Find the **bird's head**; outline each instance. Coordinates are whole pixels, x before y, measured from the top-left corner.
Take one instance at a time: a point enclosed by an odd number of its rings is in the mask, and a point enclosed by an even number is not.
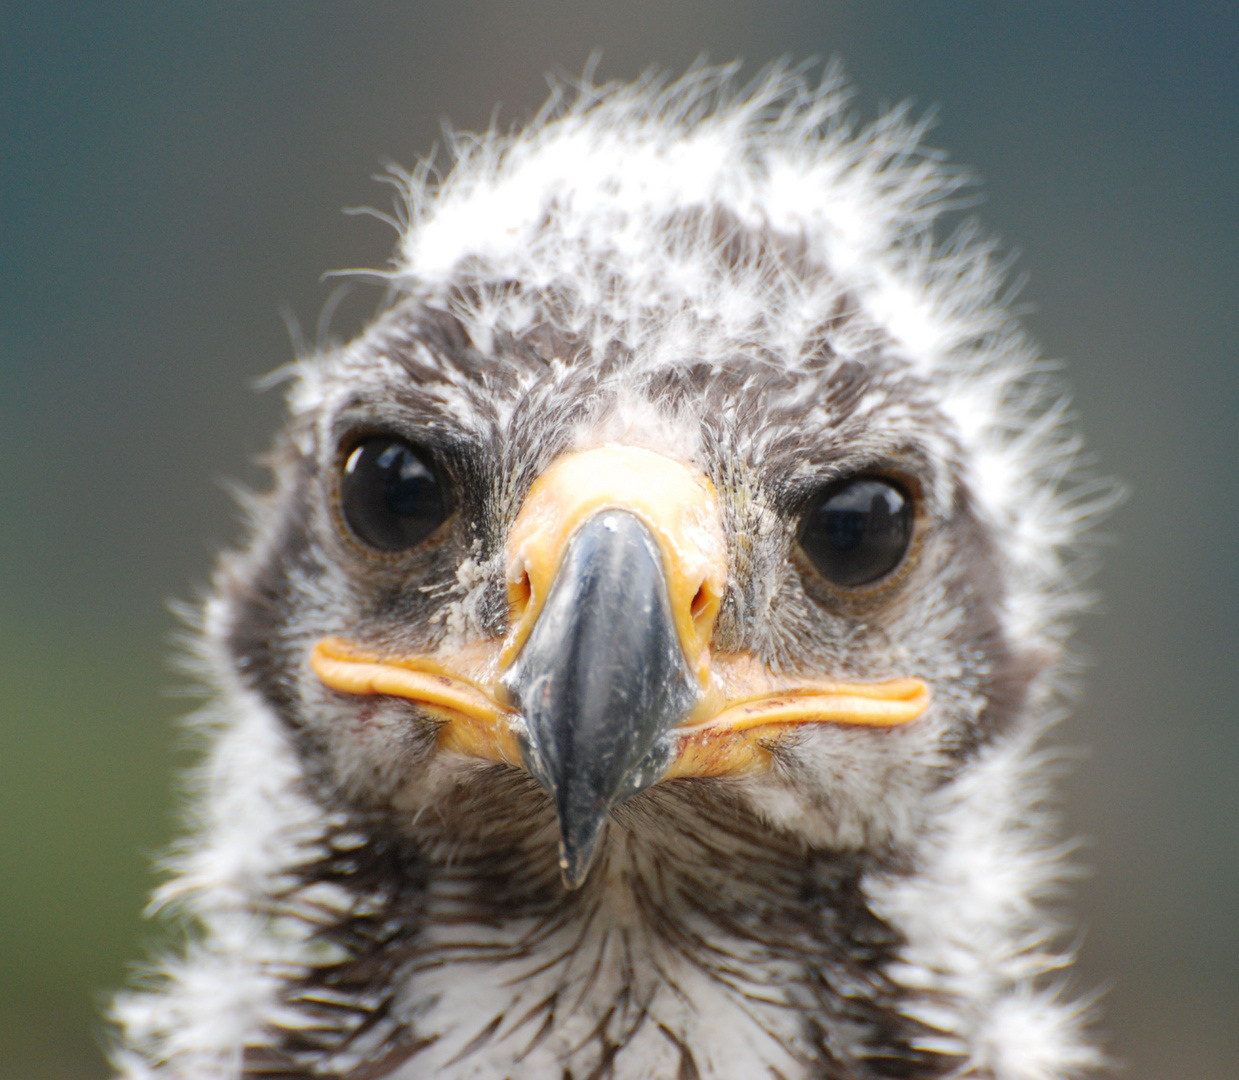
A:
[[[387,301],[358,338],[293,364],[289,422],[273,450],[274,490],[255,502],[249,546],[224,558],[206,611],[202,653],[218,691],[198,836],[181,850],[160,899],[178,901],[203,931],[149,992],[120,998],[124,1076],[443,1077],[1058,1077],[1078,1076],[1100,1060],[1054,980],[1067,962],[1040,902],[1061,880],[1063,849],[1049,838],[1038,736],[1059,712],[1065,637],[1082,599],[1075,542],[1114,489],[1072,481],[1078,446],[1059,391],[1005,305],[1002,261],[968,223],[942,244],[933,224],[965,179],[919,146],[921,130],[899,109],[858,132],[842,116],[845,91],[833,72],[817,87],[778,67],[740,91],[730,69],[695,68],[679,82],[592,87],[559,96],[522,131],[454,137],[452,169],[398,177],[406,197]]]
[[[658,829],[659,793],[692,790],[797,846],[842,850],[893,851],[919,830],[926,798],[1019,713],[1054,644],[1043,586],[1047,544],[1025,543],[1037,479],[1013,467],[1011,409],[1040,409],[1023,342],[1004,316],[975,316],[996,286],[985,252],[969,247],[932,266],[917,263],[930,210],[956,182],[926,158],[907,163],[909,133],[896,123],[858,140],[787,104],[781,127],[758,90],[743,102],[696,119],[621,94],[578,106],[524,134],[460,144],[458,166],[433,189],[416,180],[389,308],[357,341],[300,363],[290,424],[276,452],[277,482],[250,553],[226,563],[212,622],[238,677],[286,721],[312,780],[346,802],[410,822],[431,816],[451,824],[454,859],[493,837],[536,836],[570,888],[586,880],[612,819]]]

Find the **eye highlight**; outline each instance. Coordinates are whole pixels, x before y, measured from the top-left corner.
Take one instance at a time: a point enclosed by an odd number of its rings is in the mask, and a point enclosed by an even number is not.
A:
[[[873,477],[857,477],[831,484],[812,497],[804,514],[799,539],[802,550],[822,576],[835,585],[853,587],[871,583],[891,572],[901,561],[909,546],[913,525],[913,503],[901,488],[886,480]]]
[[[448,516],[448,499],[445,487],[428,453],[395,436],[379,435],[362,440],[349,453],[344,463],[340,486],[340,509],[347,527],[365,545],[386,552],[396,552],[410,549],[429,537]]]

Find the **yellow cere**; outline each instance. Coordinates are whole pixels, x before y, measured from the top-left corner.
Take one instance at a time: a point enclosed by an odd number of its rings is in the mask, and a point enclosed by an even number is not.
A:
[[[502,665],[512,664],[537,619],[573,531],[596,513],[611,507],[636,515],[650,528],[662,550],[672,610],[689,668],[705,683],[709,670],[709,641],[727,581],[726,549],[716,493],[709,479],[700,471],[659,453],[636,447],[611,444],[566,455],[551,466],[533,485],[512,528],[507,547],[507,578],[513,625],[503,647]]]

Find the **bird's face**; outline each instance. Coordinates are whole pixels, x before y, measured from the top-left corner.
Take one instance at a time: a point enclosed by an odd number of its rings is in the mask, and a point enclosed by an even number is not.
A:
[[[733,811],[795,846],[887,850],[916,833],[922,801],[1017,709],[1035,663],[1013,653],[1002,630],[1003,569],[972,504],[961,454],[932,390],[877,342],[852,359],[831,351],[793,368],[742,355],[716,362],[646,362],[617,350],[603,357],[547,328],[477,343],[459,318],[409,301],[303,381],[279,459],[275,514],[253,560],[225,570],[228,648],[241,680],[264,695],[290,725],[312,776],[354,805],[383,809],[411,823],[465,798],[486,811],[468,820],[501,836],[538,835],[552,854],[557,821],[559,868],[568,887],[581,885],[603,844],[608,820],[681,785],[707,786]]]

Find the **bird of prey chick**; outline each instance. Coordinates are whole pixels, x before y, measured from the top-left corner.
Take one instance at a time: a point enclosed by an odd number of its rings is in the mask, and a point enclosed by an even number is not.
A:
[[[215,696],[193,830],[156,899],[183,914],[187,943],[116,1004],[115,1067],[128,1079],[325,1078],[356,1080],[862,1080],[959,1077],[1040,1080],[1081,1076],[1102,1064],[1061,971],[1071,959],[1048,912],[1065,872],[1044,800],[1053,762],[1036,745],[1064,708],[1067,624],[1083,605],[1078,537],[1107,496],[1079,480],[1062,397],[1006,305],[995,246],[967,224],[945,241],[933,229],[967,180],[918,144],[923,131],[899,109],[860,130],[845,117],[847,93],[833,70],[817,87],[784,68],[737,89],[734,69],[694,69],[685,79],[563,91],[522,131],[451,136],[452,167],[408,175],[387,303],[359,338],[296,363],[286,426],[273,451],[274,490],[254,503],[248,545],[222,558],[202,620],[201,657]]]

